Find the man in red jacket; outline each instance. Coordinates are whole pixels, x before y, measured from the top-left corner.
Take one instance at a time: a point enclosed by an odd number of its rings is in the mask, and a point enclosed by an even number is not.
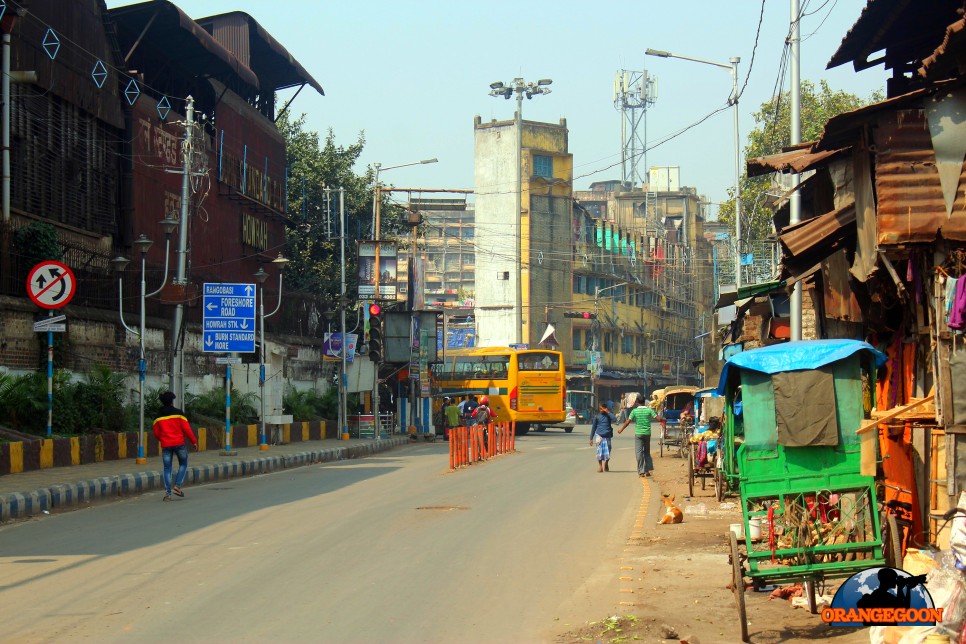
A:
[[[162,406],[153,425],[153,431],[162,449],[163,471],[163,477],[165,488],[165,495],[162,501],[170,501],[172,492],[181,497],[185,497],[182,488],[187,471],[188,453],[187,438],[197,450],[197,439],[190,426],[182,410],[172,406],[176,396],[172,391],[165,391],[159,395]],[[174,487],[172,489],[172,464],[174,455],[178,457],[179,467]]]

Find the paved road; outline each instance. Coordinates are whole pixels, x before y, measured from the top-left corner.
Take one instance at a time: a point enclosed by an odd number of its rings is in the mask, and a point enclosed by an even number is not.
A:
[[[598,475],[592,449],[587,444],[588,426],[567,435],[558,429],[517,439],[518,453],[449,473],[446,443],[408,445],[367,458],[306,466],[281,472],[193,487],[186,498],[163,504],[155,491],[116,503],[0,526],[0,603],[4,608],[4,638],[36,642],[86,638],[97,641],[154,641],[169,637],[202,641],[235,641],[446,642],[547,641],[568,624],[601,618],[618,603],[617,561],[642,495],[633,462],[633,439],[622,436],[615,440],[614,472]]]

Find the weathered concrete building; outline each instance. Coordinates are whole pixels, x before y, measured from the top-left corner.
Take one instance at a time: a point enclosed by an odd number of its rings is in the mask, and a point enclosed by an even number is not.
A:
[[[571,295],[569,277],[572,271],[572,183],[573,161],[568,149],[568,132],[565,118],[557,125],[528,121],[522,121],[522,146],[518,144],[516,121],[493,121],[485,124],[476,116],[475,131],[476,290],[475,314],[479,345],[499,346],[520,341],[535,347],[545,328],[541,322],[545,307],[568,304]],[[521,198],[518,206],[517,166],[521,172]],[[522,311],[518,313],[517,302],[522,302]]]

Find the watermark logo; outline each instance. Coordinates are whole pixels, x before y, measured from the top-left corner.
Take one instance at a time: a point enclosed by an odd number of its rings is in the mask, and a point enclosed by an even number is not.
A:
[[[913,576],[902,570],[889,567],[875,567],[855,574],[843,583],[837,591],[830,607],[822,610],[821,617],[823,621],[834,626],[857,627],[876,625],[919,626],[932,625],[942,621],[943,608],[935,608],[932,598],[925,586],[926,575]]]

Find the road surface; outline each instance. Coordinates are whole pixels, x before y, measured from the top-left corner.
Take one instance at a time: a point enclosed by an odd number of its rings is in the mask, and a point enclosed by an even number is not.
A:
[[[4,610],[3,639],[38,641],[153,641],[170,638],[198,641],[477,642],[548,641],[568,625],[601,618],[618,603],[617,562],[643,494],[634,467],[632,436],[615,439],[612,472],[598,475],[586,425],[568,434],[557,428],[517,439],[518,452],[449,473],[446,443],[415,444],[364,459],[308,466],[273,474],[188,488],[186,498],[163,503],[158,493],[0,527],[0,603]]]

